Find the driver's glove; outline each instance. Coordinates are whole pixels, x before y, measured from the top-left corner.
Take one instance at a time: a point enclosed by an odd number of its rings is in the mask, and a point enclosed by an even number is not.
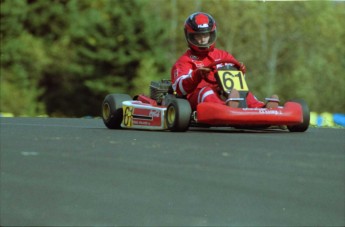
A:
[[[242,71],[243,74],[247,73],[246,72],[246,66],[242,63],[240,63],[240,65],[239,70]]]
[[[193,81],[195,84],[199,84],[203,78],[207,77],[211,70],[212,69],[206,68],[201,67],[201,68],[196,69],[192,72],[191,77]]]

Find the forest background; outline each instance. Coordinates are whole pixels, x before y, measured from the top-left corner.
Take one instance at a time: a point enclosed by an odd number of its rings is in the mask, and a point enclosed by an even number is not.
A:
[[[239,1],[217,0],[52,0],[0,0],[1,40],[1,81],[0,112],[10,112],[17,116],[31,116],[46,115],[56,117],[100,116],[102,101],[107,93],[126,93],[132,96],[141,93],[149,94],[149,85],[151,80],[169,79],[171,67],[179,56],[183,54],[187,48],[183,30],[184,21],[192,12],[203,11],[212,14],[217,22],[218,34],[217,47],[228,51],[247,66],[247,81],[250,88],[260,100],[274,93],[278,94],[283,102],[293,98],[302,98],[306,100],[311,110],[319,112],[325,111],[345,113],[345,3],[338,1]]]

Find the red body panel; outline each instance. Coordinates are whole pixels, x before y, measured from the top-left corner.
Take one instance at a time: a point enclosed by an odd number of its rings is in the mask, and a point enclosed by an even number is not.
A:
[[[284,106],[272,109],[262,108],[232,108],[222,104],[208,102],[204,102],[197,105],[197,123],[206,124],[212,126],[240,126],[269,125],[295,125],[303,122],[303,111],[301,105],[295,102],[287,102]],[[138,104],[136,101],[132,101],[133,104],[137,104],[135,109],[133,115],[133,121],[134,125],[146,125],[150,127],[156,127],[160,125],[159,120],[162,117],[159,111],[152,111],[152,109],[144,106],[152,106],[158,109],[167,107],[157,105],[156,101],[144,95],[140,95],[138,98]]]
[[[260,108],[232,108],[221,104],[205,102],[201,103],[197,106],[197,122],[212,125],[279,125],[291,125],[298,124],[303,122],[303,118],[302,107],[297,103],[292,102],[288,102],[282,107],[272,109]]]

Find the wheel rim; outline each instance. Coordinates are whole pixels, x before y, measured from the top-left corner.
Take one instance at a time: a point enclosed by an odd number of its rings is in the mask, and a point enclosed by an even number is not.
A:
[[[103,119],[108,120],[110,117],[110,107],[108,103],[104,103],[103,106],[103,112],[102,110]]]
[[[168,110],[167,116],[168,124],[168,125],[172,126],[174,124],[176,116],[176,111],[174,107],[170,107]]]

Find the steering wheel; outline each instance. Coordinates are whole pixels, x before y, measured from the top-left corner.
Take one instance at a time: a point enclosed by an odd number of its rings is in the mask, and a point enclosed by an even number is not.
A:
[[[217,73],[218,69],[215,67],[219,64],[224,64],[229,63],[233,64],[233,62],[231,62],[228,60],[218,60],[220,61],[215,61],[212,63],[206,66],[205,68],[207,68],[211,69],[211,72],[213,72],[213,79],[212,77],[210,78],[207,76],[206,75],[203,79],[207,82],[211,84],[217,84],[217,81],[214,75]],[[238,69],[235,67],[234,67],[234,68]]]

